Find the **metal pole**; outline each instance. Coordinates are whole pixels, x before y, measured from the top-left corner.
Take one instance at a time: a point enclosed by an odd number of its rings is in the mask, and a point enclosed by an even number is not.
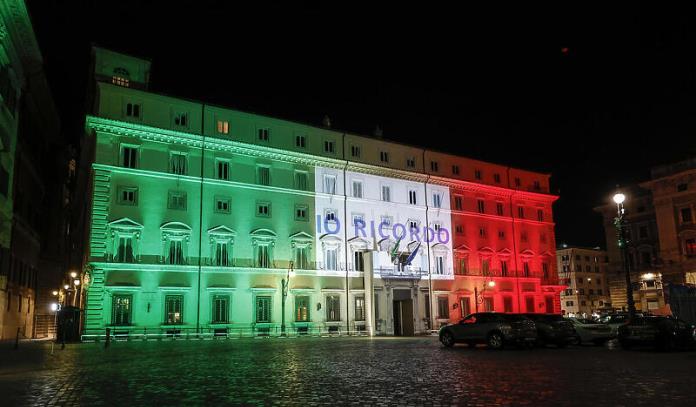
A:
[[[617,203],[617,217],[615,220],[615,225],[617,229],[618,243],[622,256],[622,261],[625,274],[626,290],[627,304],[629,316],[629,320],[633,320],[635,316],[636,310],[633,295],[633,289],[631,279],[629,254],[627,248],[627,242],[625,232],[626,226],[624,208],[622,203]]]

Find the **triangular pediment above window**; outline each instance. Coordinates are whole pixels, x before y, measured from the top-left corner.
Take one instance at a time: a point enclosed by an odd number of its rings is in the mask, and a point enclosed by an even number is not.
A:
[[[523,251],[519,254],[523,257],[532,257],[536,254],[531,250],[527,249]]]
[[[540,257],[553,257],[551,253],[548,251],[544,251],[544,252],[540,254]]]
[[[250,236],[255,237],[261,238],[262,237],[275,238],[277,237],[276,233],[271,230],[267,229],[256,229],[250,233]]]
[[[440,254],[440,253],[444,253],[448,251],[448,249],[447,245],[440,243],[433,245],[431,248],[433,252]]]
[[[491,255],[495,254],[495,251],[489,247],[482,247],[484,248],[480,248],[478,251],[480,255],[489,256],[493,256]]]
[[[498,255],[501,256],[510,256],[512,253],[509,249],[505,248],[499,251],[498,250]]]
[[[232,229],[228,227],[223,225],[220,225],[215,227],[208,230],[208,233],[211,235],[228,236],[232,236],[230,237],[236,236],[236,232]]]
[[[187,225],[181,222],[170,222],[163,224],[160,228],[163,232],[180,233],[188,233],[190,234],[192,229]]]
[[[362,249],[366,249],[370,246],[370,242],[367,240],[358,236],[357,236],[348,240],[349,245],[353,247],[354,248]]]
[[[113,229],[126,230],[138,230],[143,229],[143,225],[136,222],[128,218],[125,217],[108,223],[108,226]]]

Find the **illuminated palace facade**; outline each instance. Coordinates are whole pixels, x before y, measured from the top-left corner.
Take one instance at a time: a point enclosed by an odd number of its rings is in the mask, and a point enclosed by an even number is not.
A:
[[[240,335],[279,334],[283,319],[289,333],[354,333],[408,335],[423,333],[475,311],[560,313],[559,293],[552,208],[556,196],[549,194],[549,175],[521,170],[362,136],[161,95],[147,91],[150,62],[98,48],[93,48],[92,114],[86,118],[86,147],[92,151],[88,269],[84,335],[103,335],[107,327],[120,334],[197,332]],[[285,296],[283,280],[290,277]]]

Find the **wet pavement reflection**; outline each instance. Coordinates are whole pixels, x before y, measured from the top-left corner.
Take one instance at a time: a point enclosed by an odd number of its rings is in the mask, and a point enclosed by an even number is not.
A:
[[[25,344],[16,352],[7,347],[0,348],[0,392],[3,405],[169,405],[288,404],[477,405],[486,406],[509,405],[691,405],[694,401],[696,352],[663,353],[648,351],[625,351],[609,346],[490,351],[482,347],[471,349],[464,347],[442,348],[435,338],[263,338],[263,339],[115,342],[106,350],[99,344],[69,345],[51,355],[49,343]]]

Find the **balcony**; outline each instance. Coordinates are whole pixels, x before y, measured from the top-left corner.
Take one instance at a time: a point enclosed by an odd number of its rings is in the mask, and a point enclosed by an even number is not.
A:
[[[394,266],[383,267],[375,268],[374,272],[378,274],[383,279],[412,279],[419,280],[423,277],[428,275],[427,270],[424,270],[419,267],[415,266],[406,266],[402,268]]]

